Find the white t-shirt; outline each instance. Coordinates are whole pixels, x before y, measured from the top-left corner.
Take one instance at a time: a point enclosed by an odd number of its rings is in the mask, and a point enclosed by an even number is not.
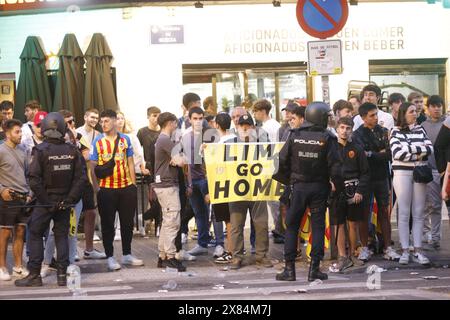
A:
[[[78,128],[77,127],[76,132],[81,134],[83,136],[87,143],[91,144],[92,146],[92,142],[96,139],[95,138],[101,133],[96,130],[92,129],[94,131],[87,132],[84,126],[82,126]]]
[[[34,122],[30,121],[24,124],[23,123],[22,130],[22,134],[21,143],[23,143],[30,140],[31,139],[33,135],[32,128],[33,123]]]
[[[132,145],[133,151],[133,158],[135,166],[135,172],[138,173],[142,173],[140,167],[142,163],[145,164],[143,152],[143,147],[142,147],[138,138],[136,134],[132,133],[130,134],[126,134],[130,139]]]
[[[269,119],[263,123],[261,128],[267,133],[270,140],[270,142],[278,142],[279,140],[279,130],[281,126],[277,121],[273,119]]]
[[[378,124],[383,127],[384,127],[390,131],[393,129],[394,125],[394,120],[391,114],[385,112],[381,110],[378,110]],[[357,130],[360,126],[364,123],[360,115],[357,115],[353,120],[354,124],[353,131]]]

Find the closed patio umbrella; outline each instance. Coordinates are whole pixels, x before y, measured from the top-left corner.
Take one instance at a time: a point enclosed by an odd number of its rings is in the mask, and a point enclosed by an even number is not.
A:
[[[83,106],[84,90],[84,57],[74,34],[66,34],[61,47],[58,53],[59,62],[53,107],[52,111],[57,111],[61,109],[66,109],[72,112],[77,123],[81,125],[83,121],[84,110]]]
[[[45,65],[46,57],[40,44],[39,39],[35,36],[29,36],[26,40],[24,48],[20,56],[21,62],[20,73],[16,97],[15,118],[25,120],[24,113],[24,107],[27,101],[32,100],[39,100],[43,110],[47,110],[51,109],[51,97],[47,73]]]
[[[113,58],[112,54],[104,36],[99,33],[95,33],[92,38],[88,48],[85,53],[86,63],[86,76],[85,85],[84,108],[90,108],[94,107],[101,111],[107,109],[117,110],[118,108],[112,80],[111,69],[111,62]]]

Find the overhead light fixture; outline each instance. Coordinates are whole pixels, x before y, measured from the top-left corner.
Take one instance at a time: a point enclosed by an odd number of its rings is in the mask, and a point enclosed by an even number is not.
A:
[[[201,1],[198,1],[194,3],[195,8],[203,8],[204,5],[203,4]]]
[[[349,3],[351,5],[358,5],[358,0],[350,0]]]
[[[281,7],[281,1],[275,0],[273,0],[272,3],[274,7]]]

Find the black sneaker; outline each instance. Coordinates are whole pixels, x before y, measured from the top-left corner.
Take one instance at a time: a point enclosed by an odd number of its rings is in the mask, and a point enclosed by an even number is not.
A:
[[[56,271],[57,269],[57,263],[55,258],[53,257],[49,266],[49,270],[53,270]]]
[[[178,270],[178,272],[182,272],[186,271],[186,267],[178,260],[174,258],[170,258],[172,259],[165,260],[167,261],[165,265],[165,267],[173,268]]]
[[[157,268],[164,268],[168,265],[167,264],[166,262],[167,262],[166,258],[165,260],[161,259],[161,257],[158,257]]]
[[[216,264],[228,264],[230,263],[232,259],[232,255],[230,253],[226,252],[224,252],[224,254],[220,257],[218,257],[215,261]]]

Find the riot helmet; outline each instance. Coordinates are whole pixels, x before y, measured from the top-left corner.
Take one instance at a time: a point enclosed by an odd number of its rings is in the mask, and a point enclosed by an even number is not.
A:
[[[41,125],[41,132],[45,137],[59,139],[64,137],[66,133],[67,127],[63,117],[60,113],[56,112],[51,112],[42,120]]]
[[[316,101],[311,103],[306,107],[305,116],[305,120],[317,126],[319,126],[325,129],[328,125],[328,118],[330,114],[331,110],[328,104],[321,102]]]

